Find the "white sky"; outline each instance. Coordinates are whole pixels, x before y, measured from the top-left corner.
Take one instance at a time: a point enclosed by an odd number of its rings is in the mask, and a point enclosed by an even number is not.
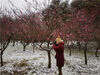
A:
[[[26,5],[24,1],[25,0],[10,0],[13,4],[14,2],[14,6],[15,4],[18,8],[22,8],[21,7]],[[0,7],[4,7],[7,8],[11,7],[10,2],[9,4],[8,0],[0,0]]]
[[[34,11],[33,7],[40,6],[38,7],[39,9],[42,8],[40,9],[45,8],[43,7],[48,5],[48,3],[49,3],[53,0],[27,0],[27,2],[26,2],[23,0],[10,0],[14,5],[15,6],[19,9],[23,10],[28,9],[30,9]],[[0,0],[0,8],[4,8],[2,9],[7,8],[5,9],[10,10],[11,6],[13,9],[14,7],[13,8],[12,6],[9,2],[8,0]],[[36,5],[36,2],[31,2],[33,1],[37,1],[38,3],[38,5]],[[69,5],[72,1],[74,0],[69,0]],[[62,0],[64,1],[66,0]]]
[[[11,4],[14,4],[15,7],[22,10],[27,9],[35,10],[31,8],[36,7],[40,9],[43,8],[45,8],[43,7],[48,5],[48,3],[51,3],[49,2],[53,0],[27,0],[27,2],[24,1],[26,0],[9,0],[13,3]],[[3,10],[5,7],[8,11],[10,8],[15,8],[13,7],[12,6],[8,0],[0,0],[0,9],[2,6]],[[37,6],[35,1],[39,2],[38,3],[38,4]],[[35,2],[32,2],[33,1]]]

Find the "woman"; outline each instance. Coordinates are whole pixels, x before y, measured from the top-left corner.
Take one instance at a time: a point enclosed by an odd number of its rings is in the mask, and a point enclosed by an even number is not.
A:
[[[56,64],[58,68],[59,74],[60,75],[62,75],[62,68],[64,65],[64,44],[63,39],[62,41],[60,37],[57,37],[55,42],[57,42],[53,44],[53,47],[56,53]]]

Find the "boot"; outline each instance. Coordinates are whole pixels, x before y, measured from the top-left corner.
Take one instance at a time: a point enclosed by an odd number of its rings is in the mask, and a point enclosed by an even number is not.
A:
[[[62,75],[62,68],[58,68],[59,74],[57,75]]]

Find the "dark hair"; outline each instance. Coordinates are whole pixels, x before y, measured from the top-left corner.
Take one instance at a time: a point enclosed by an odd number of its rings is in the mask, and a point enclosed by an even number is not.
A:
[[[56,44],[56,41],[54,41],[53,44]]]
[[[54,44],[57,46],[58,46],[58,43],[57,45],[55,40],[53,43]]]

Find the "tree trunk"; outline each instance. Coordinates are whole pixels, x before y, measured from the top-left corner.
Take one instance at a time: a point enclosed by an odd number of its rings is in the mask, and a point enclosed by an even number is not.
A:
[[[96,57],[98,57],[98,49],[100,48],[97,48],[95,54]]]
[[[51,55],[50,50],[46,51],[48,52],[48,68],[51,68]],[[47,47],[49,48],[50,41],[48,41]]]
[[[50,51],[47,51],[48,55],[48,68],[51,68],[51,56]]]
[[[77,44],[80,52],[81,49],[81,46],[80,42],[77,42]]]
[[[50,41],[48,41],[47,47],[49,48]]]
[[[70,51],[69,55],[71,56],[71,48]]]
[[[13,41],[13,46],[15,46],[15,41]]]
[[[81,45],[79,45],[79,52],[81,49]]]
[[[79,52],[81,49],[81,44],[79,42]]]
[[[1,42],[1,56],[0,54],[1,60],[1,66],[3,66],[3,54],[6,49],[8,46],[11,40],[12,34],[11,34],[6,42],[3,43],[2,39]]]
[[[27,46],[23,45],[23,51],[25,51],[26,47]]]
[[[71,50],[71,49],[72,48],[68,47],[69,51],[69,56],[71,56],[71,52],[72,54]]]
[[[84,53],[85,63],[87,66],[87,44],[85,42]]]
[[[1,57],[0,55],[1,59],[1,66],[3,66],[3,53],[1,48]]]
[[[32,46],[33,46],[33,52],[34,54],[34,49],[35,47],[34,42]]]
[[[1,56],[0,54],[1,62],[1,66],[3,66],[3,48],[2,39],[1,42],[1,50],[0,48],[1,52]]]

